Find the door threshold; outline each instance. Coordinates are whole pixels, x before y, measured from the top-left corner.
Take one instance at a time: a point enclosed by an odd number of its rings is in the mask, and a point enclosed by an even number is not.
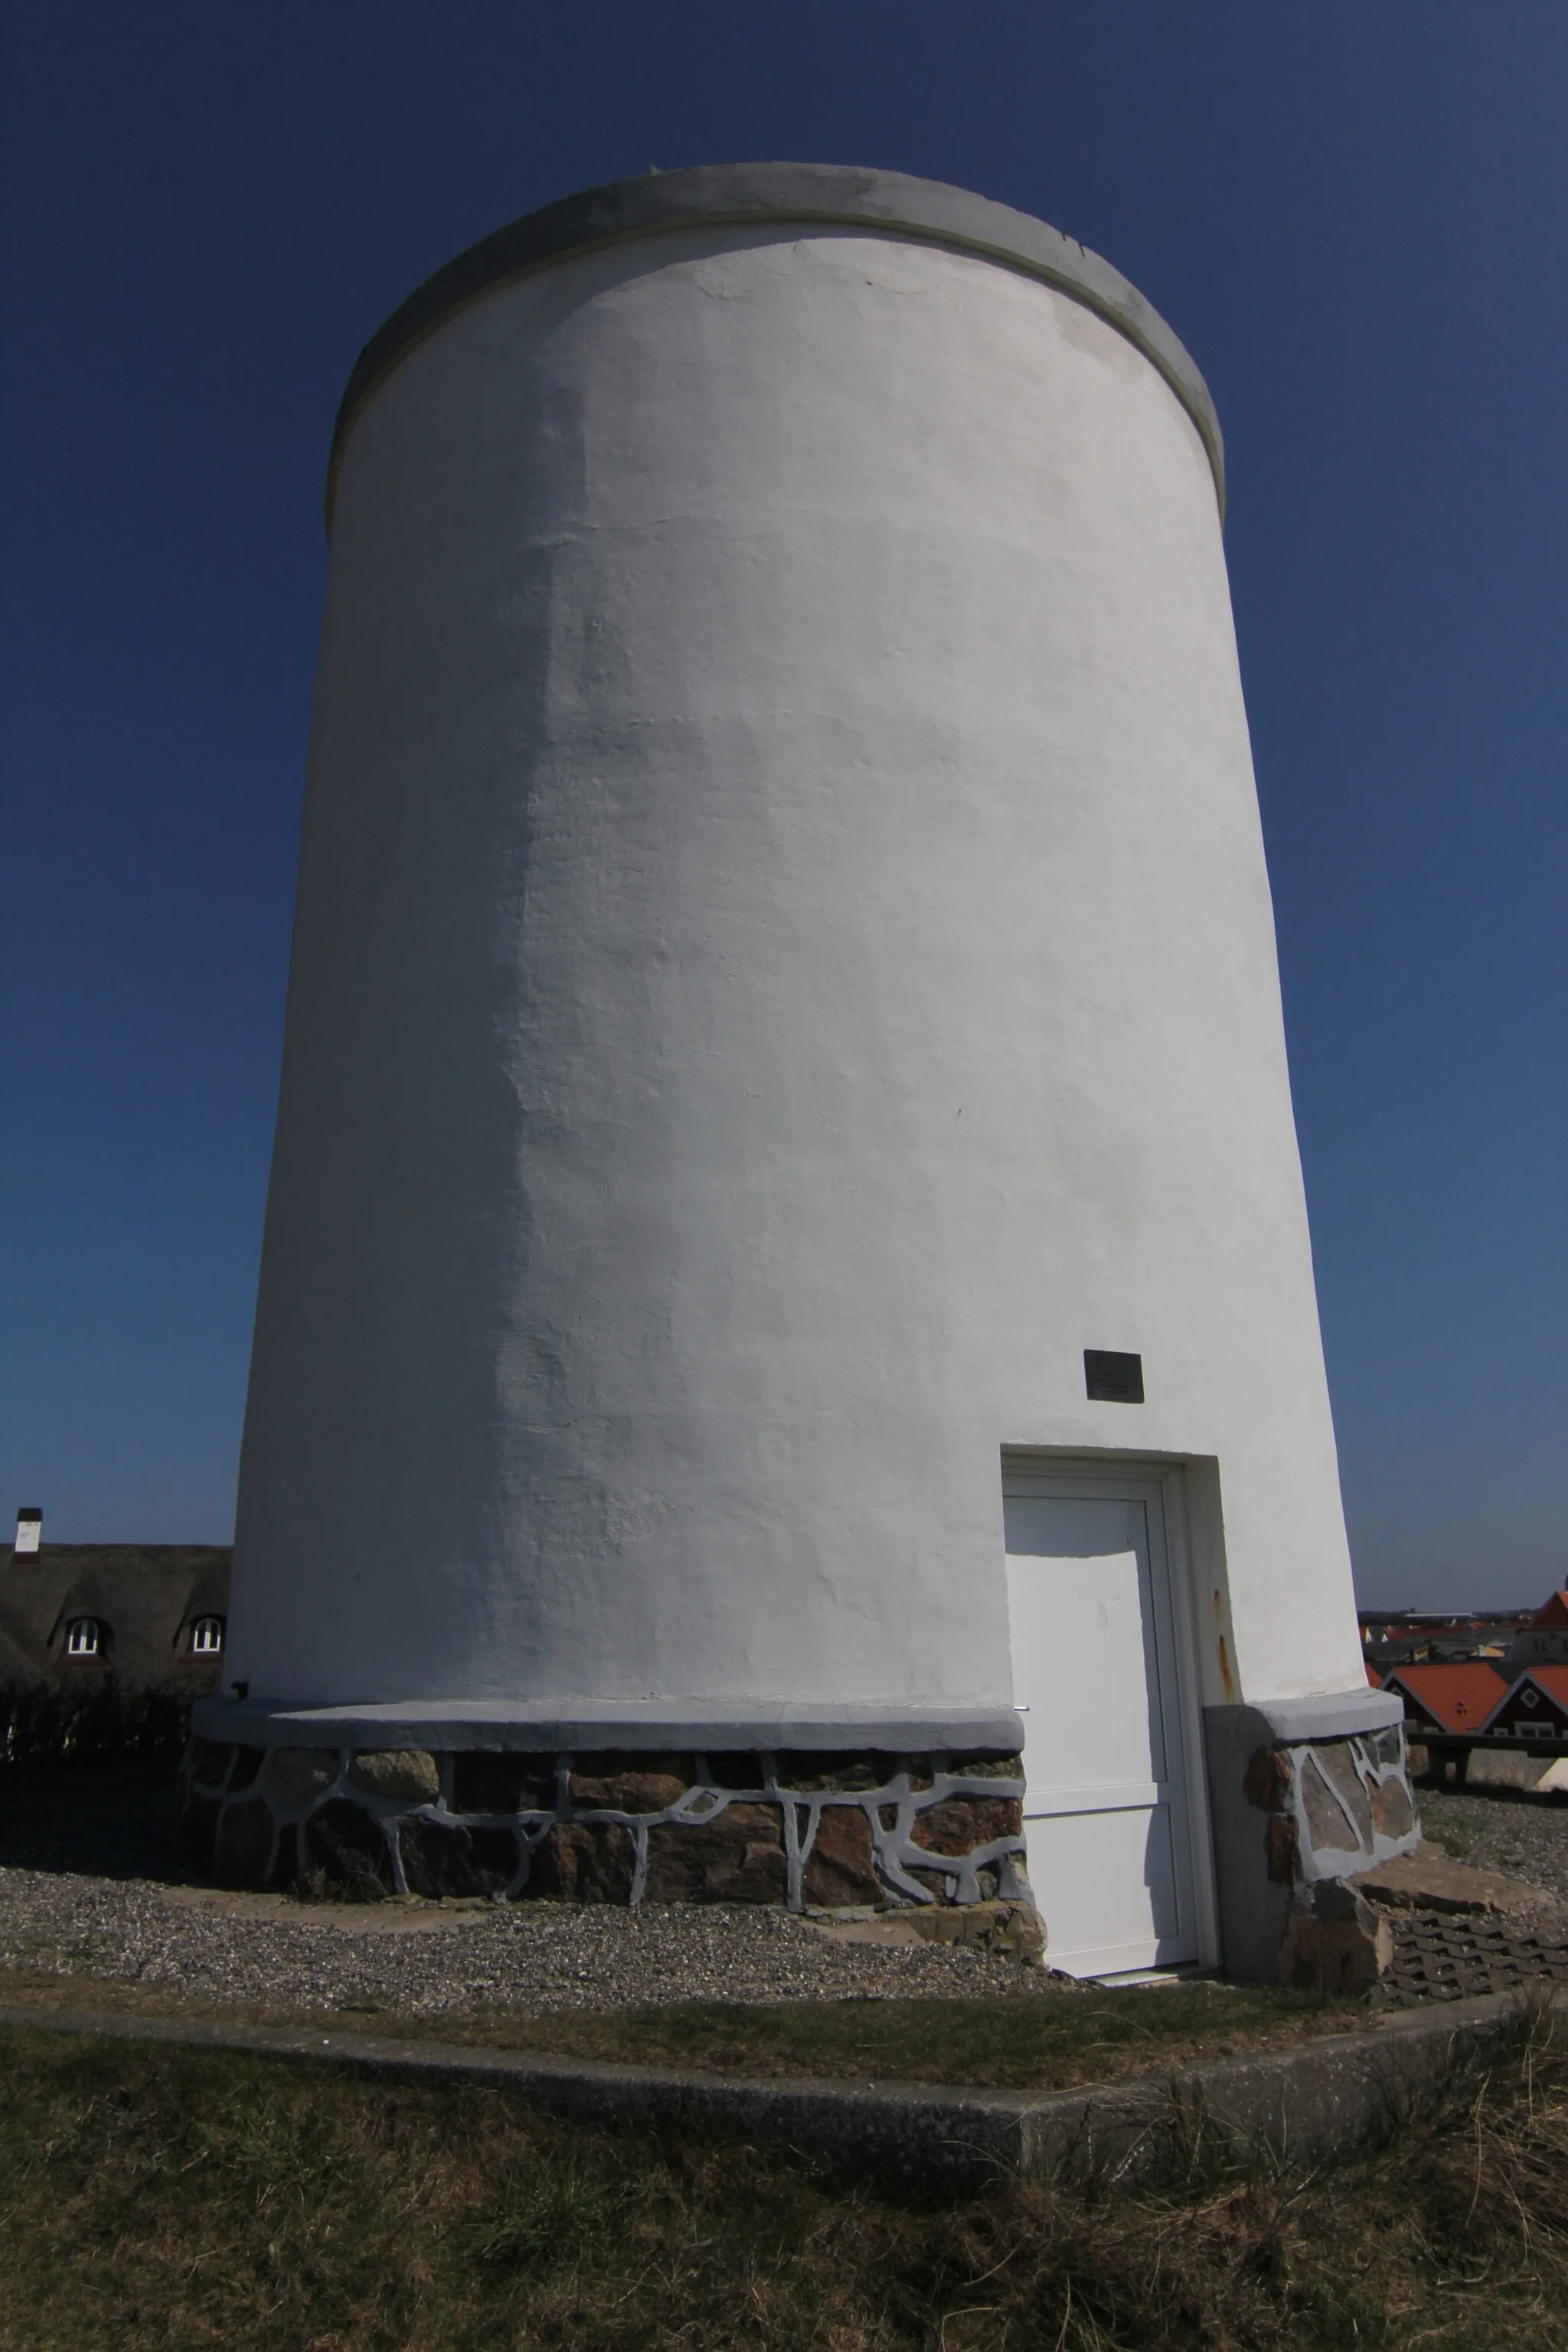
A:
[[[1216,1968],[1196,1961],[1121,1971],[1094,1972],[1079,1975],[1074,1969],[1058,1968],[1058,1973],[1074,1976],[1077,1981],[1085,1985],[1102,1985],[1111,1989],[1155,1987],[1208,1980],[1218,1981],[1219,1971]],[[1047,1968],[1054,1966],[1048,1948],[1045,1957]]]

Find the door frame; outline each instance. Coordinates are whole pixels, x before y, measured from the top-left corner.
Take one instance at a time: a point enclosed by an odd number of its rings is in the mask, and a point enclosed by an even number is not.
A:
[[[1198,1949],[1197,1969],[1214,1969],[1220,1964],[1221,1948],[1203,1722],[1197,1622],[1184,1460],[1131,1454],[1010,1446],[1001,1448],[1001,1497],[1016,1481],[1023,1492],[1058,1493],[1065,1499],[1116,1499],[1131,1485],[1156,1489],[1162,1514],[1173,1628],[1181,1752],[1184,1769],[1192,1877]]]

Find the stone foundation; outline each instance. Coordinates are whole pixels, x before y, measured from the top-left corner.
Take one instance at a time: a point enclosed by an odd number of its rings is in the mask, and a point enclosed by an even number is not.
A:
[[[1420,1832],[1409,1780],[1402,1725],[1345,1738],[1258,1748],[1248,1759],[1242,1786],[1247,1803],[1267,1816],[1263,1834],[1269,1879],[1285,1886],[1348,1875],[1405,1848]]]
[[[1356,1874],[1408,1850],[1420,1839],[1420,1821],[1412,1794],[1403,1722],[1373,1722],[1338,1736],[1293,1733],[1289,1714],[1244,1706],[1205,1711],[1224,1965],[1232,1976],[1297,1980],[1305,1967],[1348,1984],[1350,1926],[1366,1927],[1353,1899]],[[1294,1702],[1289,1713],[1306,1717],[1313,1702]],[[1344,1903],[1328,1890],[1351,1882]]]
[[[224,1745],[195,1738],[182,1765],[180,1829],[185,1856],[226,1885],[287,1887],[366,1899],[392,1894],[608,1903],[756,1902],[795,1909],[1030,1900],[1022,1827],[1023,1769],[1018,1755],[527,1753]]]

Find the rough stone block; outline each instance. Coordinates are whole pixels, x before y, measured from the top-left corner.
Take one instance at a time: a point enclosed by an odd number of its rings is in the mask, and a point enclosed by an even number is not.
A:
[[[1268,1877],[1273,1883],[1289,1885],[1294,1884],[1300,1874],[1299,1834],[1295,1817],[1286,1814],[1271,1814],[1268,1822],[1265,1835],[1265,1847]]]
[[[857,1805],[827,1805],[819,1813],[816,1838],[803,1872],[802,1891],[805,1903],[825,1907],[865,1905],[882,1899],[883,1892],[875,1872],[872,1830],[865,1811]]]
[[[352,1900],[374,1900],[390,1891],[393,1884],[390,1853],[381,1826],[360,1807],[345,1798],[334,1798],[310,1817],[303,1832],[307,1874],[319,1875],[322,1891]]]
[[[1556,1759],[1528,1754],[1512,1754],[1502,1750],[1471,1749],[1465,1775],[1465,1785],[1469,1788],[1500,1787],[1530,1791],[1541,1786]],[[1423,1763],[1426,1763],[1426,1751],[1422,1750]]]
[[[516,1877],[521,1855],[521,1841],[515,1832],[499,1827],[478,1827],[469,1831],[475,1866],[481,1882],[481,1891],[490,1894],[506,1894]]]
[[[906,1915],[921,1940],[952,1943],[1036,1966],[1044,1959],[1047,1940],[1045,1924],[1032,1905],[1010,1901],[985,1900],[973,1905],[936,1906],[911,1911]]]
[[[710,1754],[706,1759],[708,1781],[723,1791],[762,1791],[766,1784],[763,1757],[754,1750]]]
[[[931,1869],[907,1867],[904,1874],[927,1891],[938,1904],[945,1905],[949,1903],[956,1875],[956,1869],[952,1876]]]
[[[519,1847],[514,1832],[500,1829],[469,1830],[421,1816],[402,1822],[398,1834],[405,1877],[410,1892],[434,1897],[470,1897],[505,1891],[516,1873]]]
[[[584,1903],[626,1904],[630,1900],[635,1867],[635,1848],[631,1833],[618,1823],[600,1822],[562,1823],[550,1830],[532,1855],[527,1892],[547,1899]]]
[[[1363,1811],[1366,1812],[1368,1833],[1366,1840],[1362,1842],[1322,1770],[1316,1752],[1304,1758],[1300,1772],[1300,1791],[1310,1852],[1370,1850],[1371,1818],[1364,1793],[1357,1781]]]
[[[1357,1873],[1354,1883],[1378,1904],[1395,1908],[1459,1914],[1529,1909],[1539,1901],[1539,1888],[1503,1874],[1482,1870],[1454,1861],[1436,1849],[1425,1848],[1368,1866]]]
[[[336,1750],[286,1748],[274,1750],[264,1770],[263,1784],[282,1810],[289,1812],[301,1811],[338,1780],[339,1759]]]
[[[944,1768],[951,1775],[970,1778],[1014,1779],[1022,1781],[1026,1777],[1024,1760],[1020,1754],[1002,1756],[963,1756],[946,1759]]]
[[[1299,1891],[1280,1951],[1279,1971],[1283,1985],[1311,1986],[1326,1993],[1358,1992],[1370,1988],[1392,1965],[1394,1946],[1391,1924],[1343,1881],[1329,1880]]]
[[[210,1788],[222,1786],[235,1751],[230,1745],[195,1738],[190,1744],[187,1759],[191,1779],[198,1787]]]
[[[871,1919],[859,1913],[845,1918],[817,1916],[806,1919],[802,1925],[833,1942],[897,1948],[913,1948],[931,1943],[959,1944],[1032,1966],[1042,1962],[1047,1945],[1045,1924],[1032,1902],[1011,1897],[963,1906],[940,1902],[928,1906],[886,1909]]]
[[[1373,1814],[1356,1754],[1351,1742],[1336,1742],[1313,1748],[1312,1758],[1338,1796],[1354,1825],[1358,1842],[1363,1851],[1370,1853],[1373,1843]]]
[[[783,1843],[781,1808],[774,1803],[732,1803],[711,1821],[698,1823],[667,1822],[654,1825],[647,1833],[648,1859],[645,1893],[649,1901],[722,1901],[783,1903],[787,1895],[787,1862]]]
[[[268,1750],[262,1747],[240,1745],[234,1751],[234,1767],[227,1791],[231,1798],[255,1786],[267,1761]]]
[[[682,1790],[693,1785],[697,1780],[696,1759],[689,1754],[661,1751],[653,1752],[623,1750],[595,1753],[583,1750],[572,1758],[573,1776],[601,1781],[631,1773],[663,1776],[674,1780]]]
[[[214,1859],[214,1874],[224,1885],[257,1889],[267,1885],[271,1871],[276,1834],[272,1812],[263,1797],[252,1797],[226,1805],[217,1831]]]
[[[881,1788],[894,1775],[893,1759],[849,1752],[803,1751],[781,1753],[777,1759],[775,1779],[780,1786],[805,1793],[833,1792],[865,1792]]]
[[[527,1811],[553,1811],[556,1801],[556,1768],[553,1755],[505,1752],[460,1751],[454,1757],[451,1807],[456,1813],[510,1814]]]
[[[1410,1835],[1416,1826],[1416,1816],[1408,1792],[1397,1776],[1379,1782],[1369,1776],[1366,1786],[1373,1823],[1380,1834],[1393,1841]]]
[[[416,1803],[435,1803],[440,1796],[440,1769],[435,1756],[422,1749],[363,1750],[354,1757],[348,1776],[351,1783],[372,1796]]]
[[[925,1851],[961,1857],[995,1842],[1022,1834],[1022,1808],[1020,1799],[953,1797],[942,1800],[917,1812],[910,1833],[912,1843]]]
[[[660,1813],[678,1804],[691,1784],[686,1777],[655,1769],[627,1769],[606,1774],[574,1771],[569,1783],[574,1805],[608,1809],[633,1814]]]
[[[1248,1760],[1243,1782],[1243,1792],[1247,1802],[1267,1812],[1277,1813],[1283,1811],[1289,1804],[1293,1786],[1293,1773],[1289,1756],[1277,1748],[1265,1747],[1257,1749]]]

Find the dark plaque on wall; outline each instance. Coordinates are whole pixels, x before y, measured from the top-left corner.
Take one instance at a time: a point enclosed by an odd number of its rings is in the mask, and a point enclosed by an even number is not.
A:
[[[1145,1401],[1141,1354],[1089,1349],[1085,1349],[1084,1357],[1087,1396],[1093,1400],[1141,1404]]]

